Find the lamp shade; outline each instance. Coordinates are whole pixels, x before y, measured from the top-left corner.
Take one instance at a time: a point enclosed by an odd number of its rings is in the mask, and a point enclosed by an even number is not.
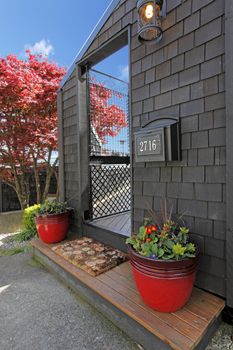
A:
[[[140,42],[145,43],[155,43],[159,42],[162,38],[163,32],[161,26],[162,9],[164,4],[164,0],[138,0],[137,4],[138,18],[138,38]]]

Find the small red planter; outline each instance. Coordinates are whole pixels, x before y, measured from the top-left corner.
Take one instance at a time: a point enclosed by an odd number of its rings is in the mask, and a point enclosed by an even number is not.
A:
[[[65,213],[57,214],[53,214],[38,216],[35,218],[37,231],[40,239],[44,242],[47,243],[56,243],[61,241],[64,240],[67,234],[69,227],[69,214],[70,213],[66,212]]]
[[[199,253],[196,258],[185,259],[177,261],[173,260],[168,261],[151,259],[140,255],[132,249],[131,245],[127,245],[128,247],[133,274],[137,288],[145,304],[158,311],[165,312],[174,312],[181,308],[186,304],[190,297],[195,279],[199,258]]]

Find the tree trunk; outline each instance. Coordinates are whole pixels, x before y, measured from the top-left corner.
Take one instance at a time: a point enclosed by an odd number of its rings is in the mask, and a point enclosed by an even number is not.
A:
[[[56,186],[57,184],[56,192],[56,199],[59,200],[59,193],[60,195],[59,188],[59,183],[58,174],[55,168],[54,172],[53,172],[56,178]]]
[[[24,208],[29,206],[30,202],[30,192],[29,179],[29,175],[26,171],[26,168],[22,167],[21,170],[22,173],[19,175],[20,183],[20,187],[21,191],[20,192],[21,200],[23,203]]]
[[[15,190],[19,200],[20,204],[22,210],[26,208],[29,204],[30,197],[29,184],[28,176],[25,177],[25,174],[23,173],[24,169],[22,167],[22,174],[20,175],[17,174],[17,172],[16,168],[14,164],[11,164],[11,170],[14,176],[12,181],[7,183]]]
[[[37,159],[35,158],[34,157],[33,162],[34,176],[35,180],[36,192],[37,200],[37,204],[40,204],[41,202],[41,194],[40,181],[39,174],[37,166]]]
[[[24,195],[17,192],[16,191],[20,204],[22,210],[23,210],[28,207],[28,200],[27,196]]]
[[[46,199],[49,193],[50,185],[52,177],[52,175],[56,173],[56,167],[58,160],[58,158],[56,159],[52,165],[51,166],[51,162],[52,150],[49,150],[47,164],[46,173],[45,186],[44,191],[42,197],[42,201],[43,203]],[[57,183],[57,187],[58,189],[58,185]]]
[[[46,171],[46,175],[45,186],[42,198],[42,202],[44,202],[46,199],[49,193],[50,186],[52,175],[53,174],[52,170],[48,164],[48,166]]]

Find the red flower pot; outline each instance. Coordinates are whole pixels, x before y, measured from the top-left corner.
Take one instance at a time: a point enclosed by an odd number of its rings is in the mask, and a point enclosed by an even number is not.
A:
[[[37,231],[40,239],[44,242],[47,243],[56,243],[61,241],[65,239],[66,236],[69,228],[69,212],[64,212],[66,213],[56,214],[43,215],[35,217]]]
[[[145,304],[158,311],[165,312],[174,312],[181,308],[186,304],[190,297],[195,279],[199,258],[199,252],[196,258],[183,259],[178,261],[174,260],[167,261],[161,260],[156,260],[142,256],[132,249],[131,245],[127,245],[131,263],[133,274],[137,288]]]

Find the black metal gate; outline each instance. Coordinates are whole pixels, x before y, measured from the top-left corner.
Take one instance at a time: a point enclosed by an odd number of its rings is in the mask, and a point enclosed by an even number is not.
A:
[[[90,169],[90,219],[98,218],[130,210],[131,197],[130,164],[129,141],[129,124],[128,101],[128,84],[118,79],[94,70],[89,70],[88,75],[88,89],[89,139]]]

